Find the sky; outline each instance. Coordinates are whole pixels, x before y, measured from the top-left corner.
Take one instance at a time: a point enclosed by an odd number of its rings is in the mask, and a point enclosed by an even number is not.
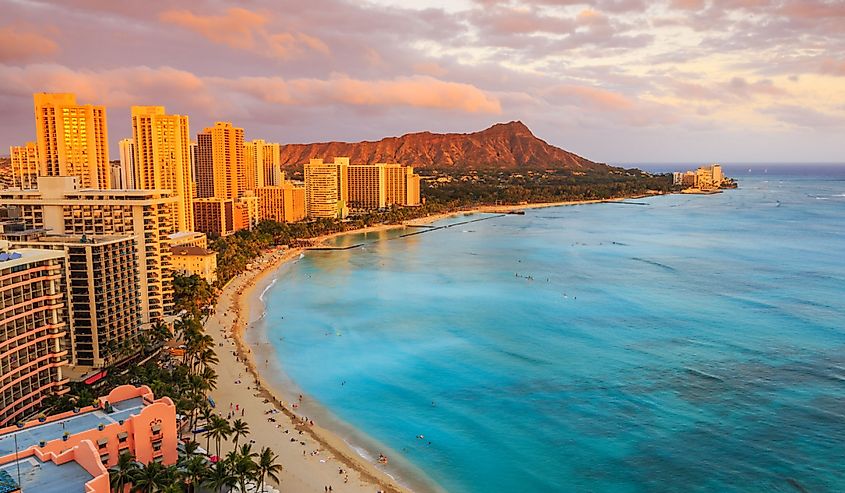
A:
[[[229,121],[246,129],[246,138],[286,143],[371,140],[418,131],[473,132],[499,122],[520,120],[545,141],[599,162],[845,162],[845,0],[507,0],[296,0],[115,1],[111,0],[0,0],[0,153],[34,138],[32,92],[73,92],[80,103],[107,105],[112,160],[117,158],[117,140],[130,136],[130,105],[165,105],[169,113],[189,114],[192,135],[217,121]]]

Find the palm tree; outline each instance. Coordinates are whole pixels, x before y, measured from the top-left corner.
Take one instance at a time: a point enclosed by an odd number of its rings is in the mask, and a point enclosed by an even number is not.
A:
[[[275,461],[279,458],[270,448],[264,447],[260,452],[257,463],[257,468],[260,484],[259,492],[264,492],[265,478],[268,477],[278,484],[279,480],[279,475],[283,469],[282,465]]]
[[[215,439],[216,447],[216,454],[219,458],[220,452],[220,447],[221,441],[227,439],[231,433],[231,428],[228,421],[216,415],[212,415],[211,424],[209,428],[208,426],[206,432],[210,437]]]
[[[158,493],[171,482],[170,471],[166,467],[159,463],[151,460],[147,465],[140,468],[135,477],[133,483],[133,493]]]
[[[196,440],[192,440],[184,443],[184,448],[185,458],[189,458],[197,454],[199,448],[199,444]]]
[[[237,484],[237,479],[232,472],[227,462],[219,459],[210,469],[208,475],[202,483],[203,485],[208,487],[215,491],[219,492],[223,490],[223,488],[231,488]]]
[[[249,426],[247,423],[240,419],[236,419],[232,424],[231,429],[231,433],[234,440],[234,448],[237,449],[238,442],[240,438],[245,437],[250,433]]]
[[[197,485],[201,484],[208,474],[209,472],[206,458],[199,455],[192,455],[187,457],[185,461],[182,462],[181,473],[182,477],[187,485],[189,493],[193,493]]]
[[[227,462],[229,462],[233,474],[237,480],[240,492],[246,492],[246,486],[247,482],[255,480],[258,467],[254,459],[258,455],[251,451],[251,446],[245,443],[242,447],[243,453],[232,451],[227,458]]]
[[[210,448],[210,442],[211,436],[209,432],[211,427],[213,423],[213,418],[216,416],[213,412],[209,407],[204,407],[200,412],[199,420],[200,419],[204,421],[204,426],[206,430],[205,435],[207,439],[206,451],[208,452]]]
[[[109,480],[112,491],[119,493],[123,493],[126,487],[132,484],[134,476],[140,468],[139,464],[130,453],[125,451],[119,455],[118,461],[113,467],[109,468]]]

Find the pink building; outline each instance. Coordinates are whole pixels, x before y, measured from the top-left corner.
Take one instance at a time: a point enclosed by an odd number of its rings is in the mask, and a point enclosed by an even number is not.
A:
[[[169,466],[176,463],[178,438],[175,405],[168,396],[155,400],[150,387],[125,385],[112,390],[108,396],[99,398],[97,405],[83,408],[76,412],[66,412],[26,423],[22,427],[13,426],[0,429],[0,471],[4,471],[26,491],[45,493],[63,493],[71,491],[83,491],[87,493],[110,493],[108,468],[116,464],[120,454],[127,450],[137,461],[146,464],[153,460]]]
[[[64,252],[29,249],[11,249],[8,242],[0,240],[0,427],[34,414],[45,397],[66,393],[68,379],[62,375],[62,367],[67,365],[67,349],[62,346],[68,331],[68,309],[66,297],[66,256]]]

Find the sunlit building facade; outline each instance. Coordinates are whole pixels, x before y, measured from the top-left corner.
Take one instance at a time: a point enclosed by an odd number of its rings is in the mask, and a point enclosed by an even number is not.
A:
[[[105,106],[77,105],[74,94],[60,93],[35,93],[34,98],[34,105],[36,128],[36,141],[40,163],[39,176],[78,176],[82,188],[97,189],[108,189],[110,185],[108,142],[106,111]]]
[[[31,189],[37,187],[37,178],[39,170],[39,162],[38,145],[34,142],[28,142],[22,146],[11,146],[10,151],[12,174],[12,183],[14,187],[25,189]]]
[[[176,231],[193,231],[193,179],[191,175],[190,137],[188,117],[183,115],[167,115],[163,106],[132,106],[131,111],[134,147],[135,188],[149,190],[169,190],[177,200],[173,221]]]
[[[304,167],[306,212],[309,218],[345,218],[348,214],[348,176],[349,158],[335,158],[334,163],[324,163],[322,159],[312,159]]]
[[[295,186],[290,182],[285,182],[278,186],[267,186],[258,188],[256,191],[260,202],[260,220],[273,220],[279,222],[294,222],[302,220],[306,217],[305,201],[305,188]]]

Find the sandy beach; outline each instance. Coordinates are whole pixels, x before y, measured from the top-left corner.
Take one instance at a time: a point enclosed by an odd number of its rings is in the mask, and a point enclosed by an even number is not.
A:
[[[253,291],[257,282],[265,275],[274,271],[285,262],[299,257],[303,249],[289,249],[267,253],[254,263],[253,269],[238,276],[222,290],[214,313],[205,324],[207,333],[213,337],[218,350],[218,386],[211,394],[216,404],[216,410],[226,418],[232,407],[234,417],[239,417],[249,423],[250,435],[246,440],[253,442],[253,449],[270,446],[277,454],[284,469],[279,486],[282,491],[296,493],[325,492],[328,485],[336,492],[386,492],[397,493],[411,491],[399,485],[374,464],[369,463],[359,456],[342,440],[316,423],[303,422],[293,403],[285,402],[266,385],[256,385],[258,374],[251,350],[242,345],[240,337],[249,313],[243,300],[253,300],[258,297]],[[224,444],[220,453],[230,450],[232,444]],[[205,444],[204,437],[198,437],[200,443]]]
[[[410,488],[400,484],[382,470],[382,465],[365,460],[337,435],[299,414],[299,402],[285,401],[285,395],[294,395],[287,389],[279,389],[261,377],[255,356],[262,353],[262,348],[251,347],[244,342],[243,335],[254,309],[264,310],[260,292],[272,281],[272,276],[284,263],[299,258],[305,248],[275,250],[264,254],[251,265],[251,269],[235,277],[221,292],[214,312],[205,325],[207,333],[213,337],[218,350],[218,386],[211,394],[216,403],[216,410],[226,418],[231,409],[234,417],[239,417],[248,423],[254,448],[271,447],[279,456],[279,461],[284,467],[279,487],[283,492],[325,492],[330,485],[333,491],[348,492],[411,492]],[[429,216],[407,222],[408,225],[422,225],[458,215],[503,212],[522,209],[604,202],[599,200],[500,206],[487,206]],[[328,239],[341,235],[374,232],[405,227],[404,224],[375,226],[317,237],[310,240],[313,246],[319,246]],[[223,454],[231,448],[231,444],[223,444]],[[204,445],[203,437],[198,437]]]

